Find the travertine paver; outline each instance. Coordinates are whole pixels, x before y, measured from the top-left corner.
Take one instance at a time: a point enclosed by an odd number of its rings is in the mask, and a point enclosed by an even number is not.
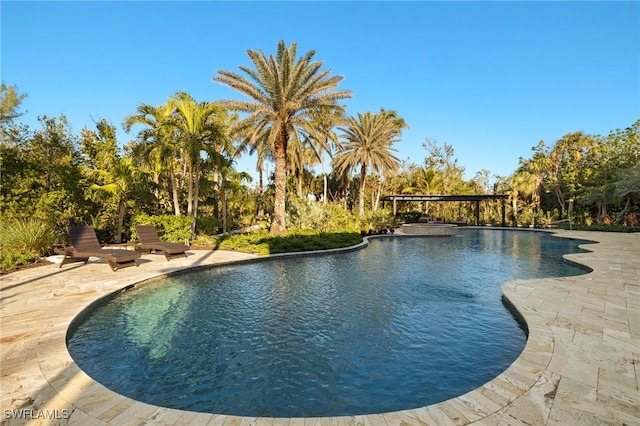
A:
[[[523,353],[505,372],[479,388],[453,399],[418,409],[372,415],[300,419],[251,418],[180,411],[138,402],[112,392],[94,381],[76,366],[67,352],[65,338],[70,321],[90,304],[101,297],[138,282],[189,267],[255,259],[252,255],[220,251],[190,251],[191,256],[167,261],[159,255],[144,255],[139,267],[112,272],[106,264],[94,258],[88,265],[45,266],[0,277],[1,411],[4,424],[144,425],[402,425],[640,425],[640,234],[589,233],[572,231],[559,233],[561,237],[599,241],[582,247],[590,252],[565,256],[568,260],[588,266],[592,272],[576,277],[513,281],[502,286],[504,294],[526,321],[529,329],[529,337]]]

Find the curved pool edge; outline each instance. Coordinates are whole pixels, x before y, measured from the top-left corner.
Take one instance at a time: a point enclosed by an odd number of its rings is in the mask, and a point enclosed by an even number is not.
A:
[[[598,241],[589,245],[590,252],[568,255],[570,259],[591,268],[591,272],[580,276],[507,282],[502,287],[504,295],[526,321],[529,333],[525,349],[509,368],[492,380],[468,393],[434,405],[391,413],[333,418],[297,419],[248,418],[180,411],[138,402],[112,392],[90,378],[76,366],[66,349],[66,332],[73,319],[97,299],[139,282],[191,267],[218,263],[209,252],[195,253],[191,259],[170,262],[154,257],[140,266],[113,273],[103,263],[91,262],[87,265],[56,269],[50,266],[2,278],[2,407],[7,424],[22,424],[26,422],[6,418],[7,410],[12,414],[22,406],[58,416],[60,422],[88,424],[448,424],[548,423],[552,421],[566,424],[588,415],[595,425],[607,421],[629,422],[639,416],[637,396],[638,382],[633,366],[640,356],[632,350],[639,341],[638,292],[640,285],[640,235],[573,232],[558,233],[560,237]],[[595,398],[590,396],[625,386],[624,398]],[[599,371],[622,371],[626,380],[622,384],[605,374]],[[86,283],[86,276],[92,276],[93,283]],[[605,349],[610,356],[600,354]]]

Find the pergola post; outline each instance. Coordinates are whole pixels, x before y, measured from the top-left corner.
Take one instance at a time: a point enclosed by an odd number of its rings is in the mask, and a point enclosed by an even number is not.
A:
[[[505,200],[504,197],[501,201],[502,209],[502,227],[506,227],[506,211]]]

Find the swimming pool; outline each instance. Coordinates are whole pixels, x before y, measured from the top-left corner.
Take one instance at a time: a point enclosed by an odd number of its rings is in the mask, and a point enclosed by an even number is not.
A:
[[[303,417],[377,413],[418,407],[448,399],[480,386],[505,370],[522,351],[527,336],[501,300],[500,284],[513,279],[580,274],[586,270],[563,262],[561,255],[577,251],[579,242],[555,238],[543,233],[488,230],[465,230],[456,238],[389,237],[375,239],[363,250],[328,255],[281,259],[200,270],[143,285],[117,295],[72,323],[68,337],[68,348],[76,363],[94,379],[120,394],[152,404],[196,411],[251,416]]]

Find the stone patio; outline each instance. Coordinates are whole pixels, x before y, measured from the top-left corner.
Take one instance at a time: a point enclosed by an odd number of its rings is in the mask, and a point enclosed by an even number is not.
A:
[[[113,273],[105,262],[94,258],[86,265],[49,265],[5,275],[0,278],[1,400],[2,424],[153,425],[386,425],[640,425],[640,234],[629,234],[565,231],[558,236],[599,242],[582,246],[588,252],[566,256],[567,260],[588,266],[593,271],[581,276],[507,282],[503,287],[504,294],[526,321],[529,329],[529,337],[523,353],[507,370],[485,385],[459,397],[421,408],[384,414],[325,418],[250,418],[180,411],[138,402],[110,391],[89,377],[73,362],[66,349],[65,338],[70,321],[96,299],[133,284],[190,267],[255,260],[256,256],[224,251],[189,251],[190,256],[166,261],[163,255],[144,255],[138,268],[127,268]]]

